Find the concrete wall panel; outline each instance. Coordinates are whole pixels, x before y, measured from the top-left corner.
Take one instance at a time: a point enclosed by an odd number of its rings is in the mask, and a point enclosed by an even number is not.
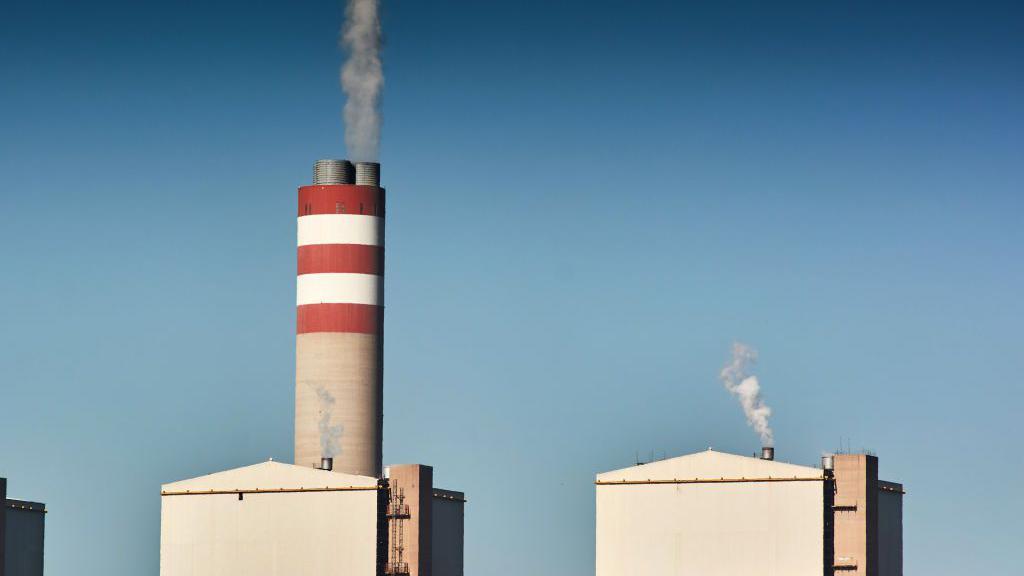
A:
[[[879,490],[878,507],[879,576],[902,576],[903,572],[902,511],[902,488],[899,484],[879,483],[888,488]]]
[[[404,548],[401,561],[408,564],[410,576],[433,576],[432,551],[433,471],[431,466],[413,464],[389,465],[389,484],[393,497],[399,490],[404,496],[404,502],[409,508],[411,517],[401,522]],[[398,558],[391,558],[391,562],[397,562]]]
[[[6,509],[5,517],[3,570],[4,576],[42,576],[44,564],[44,532],[45,516],[41,504],[29,503],[9,500],[3,505]]]
[[[290,576],[304,574],[323,576],[375,576],[377,569],[378,492],[374,490],[285,493],[248,493],[240,497],[236,494],[162,496],[160,576],[222,576],[230,574],[243,574],[247,576]]]
[[[304,466],[319,466],[322,456],[334,457],[334,470],[366,476],[379,476],[381,469],[382,405],[382,357],[381,336],[376,334],[340,333],[308,333],[297,335],[295,463]],[[325,434],[337,445],[329,455],[325,450]]]
[[[596,576],[633,576],[639,574],[712,576],[820,576],[823,572],[823,486],[817,481],[748,482],[726,483],[597,485],[597,509]]]
[[[864,576],[878,576],[878,549],[877,545],[878,461],[876,457],[865,454],[837,454],[833,457],[836,493],[835,498],[836,511],[834,515],[834,563],[845,574]]]
[[[464,576],[464,499],[462,493],[435,490],[432,512],[432,559],[434,576]]]

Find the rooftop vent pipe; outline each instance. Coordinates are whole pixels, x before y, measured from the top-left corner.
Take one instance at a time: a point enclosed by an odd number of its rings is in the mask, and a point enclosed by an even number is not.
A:
[[[767,447],[762,447],[761,455],[761,459],[766,460],[770,460],[768,461],[774,460],[774,448],[766,446]]]
[[[333,458],[323,457],[321,460],[321,464],[320,469],[322,470],[331,471],[333,468]]]

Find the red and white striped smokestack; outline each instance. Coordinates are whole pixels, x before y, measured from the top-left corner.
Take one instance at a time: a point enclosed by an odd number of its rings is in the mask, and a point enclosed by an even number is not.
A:
[[[295,463],[318,468],[323,458],[333,458],[334,471],[380,477],[382,457],[384,221],[385,191],[379,185],[379,164],[361,162],[354,167],[347,161],[323,160],[316,162],[313,185],[298,188],[298,260],[297,299]]]

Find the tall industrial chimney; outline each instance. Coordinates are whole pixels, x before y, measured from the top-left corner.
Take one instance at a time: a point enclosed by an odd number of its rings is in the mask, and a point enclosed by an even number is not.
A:
[[[316,161],[313,184],[298,189],[298,249],[295,430],[295,464],[319,468],[324,459],[333,459],[333,471],[380,477],[382,457],[383,284],[385,191],[379,185],[379,163],[350,163],[341,159]]]

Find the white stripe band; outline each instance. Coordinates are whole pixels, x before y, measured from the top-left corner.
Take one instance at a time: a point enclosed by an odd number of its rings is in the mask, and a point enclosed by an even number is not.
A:
[[[328,303],[343,303],[352,304],[383,305],[383,280],[381,276],[366,274],[342,273],[321,273],[317,274],[305,274],[297,276],[297,305]]]
[[[298,234],[298,246],[325,244],[354,244],[378,246],[383,245],[383,219],[375,216],[344,214],[319,214],[299,217],[297,226]]]

